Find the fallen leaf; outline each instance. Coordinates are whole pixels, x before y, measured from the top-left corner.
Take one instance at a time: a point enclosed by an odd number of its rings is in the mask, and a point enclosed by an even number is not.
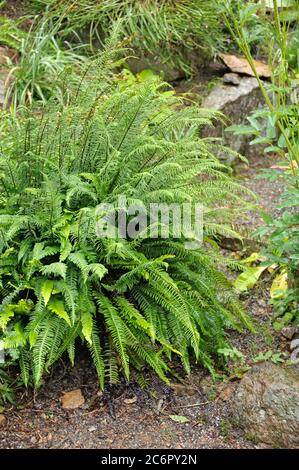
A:
[[[297,328],[295,327],[289,327],[291,326],[282,328],[281,332],[282,336],[289,340],[292,340],[296,333],[297,332]]]
[[[124,403],[127,404],[133,404],[137,402],[137,398],[135,395],[134,397],[126,399],[124,399]]]
[[[270,291],[270,297],[271,299],[276,298],[280,298],[284,296],[285,291],[287,291],[288,287],[288,275],[286,271],[282,271],[279,275],[275,277],[271,286]]]
[[[192,396],[197,394],[197,389],[189,385],[179,384],[171,384],[170,386],[173,390],[176,395],[181,396],[186,396],[184,395]]]
[[[16,60],[18,57],[18,52],[14,49],[10,48],[6,46],[4,47],[0,46],[0,64],[3,65],[7,65],[7,64],[9,60],[16,61]]]
[[[230,386],[225,386],[221,391],[219,395],[219,398],[223,401],[227,401],[231,398],[232,392],[232,387]]]
[[[1,414],[0,417],[0,427],[4,426],[6,423],[6,418],[5,416]]]
[[[234,55],[228,54],[219,54],[219,56],[225,64],[232,72],[239,73],[251,76],[255,76],[246,58]],[[261,61],[255,60],[254,62],[258,76],[267,78],[271,77],[271,71],[268,65]]]
[[[182,424],[185,423],[189,422],[189,419],[187,417],[179,415],[169,415],[169,418],[175,422]]]
[[[297,169],[298,167],[298,165],[296,161],[292,161],[289,165],[273,165],[269,167],[272,169],[278,169],[286,171],[287,170]]]
[[[61,399],[62,403],[62,407],[65,409],[74,409],[78,408],[82,405],[84,404],[85,400],[80,389],[77,389],[72,391],[64,393]]]
[[[157,406],[157,411],[159,411],[159,413],[161,409],[164,401],[163,398],[159,400]]]

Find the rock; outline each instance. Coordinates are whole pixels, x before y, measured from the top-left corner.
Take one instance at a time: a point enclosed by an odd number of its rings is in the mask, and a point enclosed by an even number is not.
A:
[[[79,389],[74,390],[69,392],[65,392],[61,399],[63,409],[74,409],[78,408],[84,404],[85,400],[80,389]]]
[[[5,96],[5,92],[4,87],[5,89],[4,81],[0,79],[0,108],[3,107]]]
[[[6,422],[6,417],[2,414],[0,414],[0,428],[5,426]]]
[[[231,385],[227,385],[223,387],[222,386],[218,397],[223,401],[229,401],[232,395],[233,389]]]
[[[257,152],[263,152],[263,146],[258,145],[250,146],[249,143],[254,137],[250,135],[235,135],[231,132],[226,132],[225,128],[232,124],[243,124],[248,125],[247,117],[255,110],[264,105],[263,97],[256,79],[252,77],[240,77],[240,82],[238,86],[224,84],[216,85],[207,97],[202,104],[203,108],[213,109],[222,112],[229,120],[225,123],[217,122],[213,128],[207,126],[203,128],[202,133],[203,137],[215,137],[223,139],[223,144],[248,158]],[[236,157],[224,151],[220,150],[217,154],[219,158],[229,164],[233,163]]]
[[[227,54],[219,54],[219,56],[226,66],[233,72],[251,76],[251,78],[255,76],[246,58],[244,57],[240,57],[235,55]],[[271,71],[268,65],[261,61],[255,60],[254,62],[257,73],[260,77],[269,78],[271,77]]]
[[[255,366],[243,377],[240,383],[233,402],[233,406],[234,412],[246,433],[254,436],[257,441],[261,441],[274,447],[285,448],[299,448],[299,364],[288,366],[275,365],[271,363],[266,362]]]
[[[290,345],[290,350],[292,351],[299,348],[299,338],[297,338],[293,340],[292,341]]]
[[[170,387],[173,391],[175,395],[180,396],[184,396],[188,395],[189,396],[193,396],[197,394],[198,393],[197,389],[189,385],[181,384],[170,384]]]
[[[295,335],[297,331],[297,328],[288,326],[290,327],[286,327],[282,328],[281,332],[282,336],[289,340],[293,340],[292,339]]]
[[[4,46],[5,47],[0,46],[0,109],[3,107],[5,98],[5,83],[8,78],[9,73],[9,69],[5,66],[9,63],[16,63],[18,60],[19,56],[18,52],[14,49]]]
[[[241,80],[240,76],[238,74],[234,73],[225,73],[222,78],[223,82],[229,84],[231,84],[237,86],[240,84]]]
[[[5,65],[9,62],[8,61],[16,62],[18,58],[19,55],[17,51],[14,49],[7,47],[0,46],[0,65]]]

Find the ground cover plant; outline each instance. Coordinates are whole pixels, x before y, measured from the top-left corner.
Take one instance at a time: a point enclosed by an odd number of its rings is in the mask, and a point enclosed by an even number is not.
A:
[[[240,305],[230,283],[217,267],[221,258],[215,247],[215,236],[235,234],[228,224],[229,211],[218,204],[221,199],[229,200],[232,212],[241,203],[242,189],[232,178],[228,169],[213,156],[213,145],[199,137],[199,128],[214,118],[214,114],[192,106],[184,108],[179,98],[156,78],[143,80],[111,75],[112,56],[109,50],[88,66],[82,76],[68,77],[68,89],[62,105],[54,99],[38,114],[19,110],[18,117],[8,117],[2,131],[0,160],[1,172],[1,254],[0,258],[1,290],[0,324],[6,352],[18,359],[25,385],[32,379],[36,387],[41,384],[43,374],[66,352],[74,364],[78,342],[82,341],[89,349],[98,374],[101,387],[107,382],[114,383],[120,370],[129,380],[131,366],[141,371],[148,365],[165,381],[169,380],[168,362],[173,356],[180,359],[186,371],[190,373],[190,358],[194,357],[213,372],[217,351],[227,345],[226,328],[254,328]],[[117,203],[119,195],[125,195],[129,203],[141,201],[147,206],[150,202],[179,203],[199,201],[204,205],[204,246],[196,250],[186,249],[185,238],[152,239],[146,235],[131,239],[112,239],[97,237],[95,231],[96,206],[101,202]],[[126,211],[126,207],[116,207],[116,211]]]
[[[45,104],[48,99],[54,94],[58,100],[63,93],[63,81],[61,78],[62,73],[68,66],[70,74],[74,68],[79,69],[83,64],[85,59],[81,53],[64,41],[61,41],[57,34],[61,25],[59,20],[52,22],[49,18],[41,19],[35,18],[32,22],[28,32],[21,31],[17,37],[15,46],[19,55],[17,62],[9,60],[6,65],[8,72],[6,92],[6,106],[12,106],[15,110],[18,105],[26,105],[30,106],[33,102],[39,101],[41,105]],[[14,44],[10,41],[6,41],[10,44]]]
[[[179,0],[181,1],[165,0],[160,1],[154,0],[139,1],[133,0],[93,1],[81,0],[77,2],[61,2],[54,0],[32,0],[31,5],[38,11],[43,11],[46,7],[50,16],[65,16],[65,21],[63,27],[64,34],[75,33],[82,39],[82,31],[85,31],[85,38],[88,37],[92,49],[97,48],[109,34],[111,23],[120,21],[121,27],[121,36],[132,49],[134,55],[138,57],[149,55],[152,62],[158,61],[180,69],[189,75],[192,71],[192,60],[202,57],[198,62],[203,63],[203,58],[211,58],[218,51],[224,46],[222,26],[220,22],[216,5],[204,0]]]
[[[270,10],[267,15],[263,14],[265,5],[261,2],[248,2],[247,8],[234,12],[229,1],[222,2],[224,9],[224,18],[236,43],[249,62],[258,81],[265,100],[266,108],[255,112],[250,119],[251,125],[242,128],[234,126],[230,129],[236,133],[252,133],[254,137],[252,144],[261,143],[266,145],[265,152],[271,152],[276,154],[278,159],[274,169],[262,173],[270,179],[280,179],[287,188],[278,206],[279,209],[286,209],[280,219],[275,219],[267,214],[262,214],[266,225],[255,232],[256,236],[267,237],[268,243],[263,253],[266,257],[265,263],[274,266],[275,276],[271,292],[271,301],[276,307],[276,320],[274,324],[276,328],[280,329],[290,322],[298,326],[299,316],[299,292],[298,287],[299,269],[299,233],[298,229],[299,217],[298,211],[299,197],[299,148],[298,81],[298,69],[296,39],[298,35],[299,5],[295,1],[288,4],[288,9],[281,8],[280,2],[276,0],[269,4]],[[263,83],[257,74],[246,36],[246,25],[253,11],[260,12],[260,16],[266,27],[269,46],[268,53],[268,61],[272,71],[271,85]],[[266,132],[264,125],[266,121]]]

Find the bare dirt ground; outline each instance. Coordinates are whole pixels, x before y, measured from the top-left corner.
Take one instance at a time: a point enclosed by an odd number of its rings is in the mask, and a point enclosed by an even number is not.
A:
[[[4,3],[4,5],[0,10],[0,14],[3,15],[7,16],[9,18],[14,20],[26,15],[28,12],[28,0],[9,0]]]
[[[5,422],[0,431],[0,448],[178,448],[260,448],[265,446],[246,439],[246,433],[239,429],[231,405],[234,392],[242,375],[245,371],[233,365],[223,371],[223,380],[213,382],[205,370],[195,365],[190,379],[185,382],[167,386],[148,372],[147,377],[150,386],[146,389],[141,389],[134,380],[129,384],[123,383],[113,387],[103,395],[99,390],[96,375],[88,358],[82,353],[74,369],[61,362],[45,381],[44,385],[36,396],[30,391],[19,390],[16,406],[7,407],[5,413]],[[281,192],[281,187],[265,180],[255,180],[259,167],[270,166],[274,162],[261,156],[250,162],[250,169],[240,165],[237,169],[238,176],[243,179],[245,184],[261,196],[261,205],[273,213],[276,201]],[[230,331],[231,342],[245,355],[247,364],[251,365],[252,357],[259,352],[285,346],[279,334],[273,333],[272,341],[261,333],[254,335],[249,333],[239,334]],[[271,308],[268,304],[268,283],[266,278],[258,287],[243,296],[244,305],[251,314],[266,330],[270,331]],[[62,392],[80,389],[86,402],[76,410],[64,410],[61,403]],[[251,216],[247,216],[239,222],[252,227],[260,223],[258,215],[253,212]],[[173,422],[172,415],[184,416],[188,421],[184,423]]]

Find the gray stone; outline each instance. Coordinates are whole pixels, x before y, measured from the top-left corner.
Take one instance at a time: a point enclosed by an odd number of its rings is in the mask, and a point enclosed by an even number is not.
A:
[[[240,77],[240,82],[238,86],[225,84],[216,85],[206,99],[202,102],[202,107],[212,109],[219,111],[225,115],[228,120],[226,123],[217,122],[214,128],[205,127],[202,133],[203,137],[217,137],[222,139],[224,145],[241,154],[248,158],[257,152],[263,152],[263,146],[250,146],[249,143],[254,137],[250,135],[235,135],[231,132],[225,132],[226,127],[233,124],[242,124],[249,125],[246,118],[255,110],[265,105],[257,80],[252,77]],[[234,161],[236,157],[220,151],[218,157],[230,164]]]
[[[274,447],[283,448],[299,448],[299,364],[288,366],[275,365],[271,363],[266,362],[255,366],[245,375],[241,381],[235,396],[233,404],[234,413],[247,434],[249,434],[259,441],[263,442]]]
[[[295,335],[297,331],[297,329],[298,328],[289,326],[287,327],[282,328],[281,332],[282,336],[283,336],[287,339],[292,340],[292,339]]]
[[[240,85],[241,81],[241,80],[240,76],[236,73],[225,73],[222,78],[223,82],[227,84],[231,84],[236,86]]]
[[[0,79],[0,108],[3,107],[5,97],[4,94],[4,81]]]

